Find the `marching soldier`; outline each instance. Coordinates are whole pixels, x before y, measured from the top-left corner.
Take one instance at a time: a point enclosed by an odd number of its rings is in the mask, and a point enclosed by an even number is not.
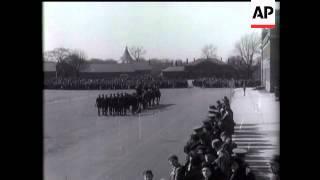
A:
[[[102,99],[102,115],[106,116],[106,101],[107,95],[105,94]]]
[[[121,92],[120,97],[119,103],[120,109],[119,107],[120,111],[120,115],[123,115],[121,116],[125,115],[125,114],[124,110],[125,112],[124,104],[125,106],[124,98],[124,94],[122,93]]]
[[[120,116],[118,115],[120,115],[119,104],[120,97],[119,96],[119,91],[116,95],[115,100],[115,105],[116,115]]]
[[[110,102],[109,105],[109,114],[113,116],[114,116],[114,98],[113,94],[110,94],[109,101]]]
[[[98,110],[98,116],[100,116],[101,104],[101,99],[102,99],[100,94],[99,94],[96,100],[96,104],[95,104]]]
[[[130,110],[130,103],[129,94],[127,93],[125,93],[125,115],[128,113],[126,112]]]
[[[104,108],[105,116],[108,116],[109,103],[109,99],[106,93],[104,101]]]

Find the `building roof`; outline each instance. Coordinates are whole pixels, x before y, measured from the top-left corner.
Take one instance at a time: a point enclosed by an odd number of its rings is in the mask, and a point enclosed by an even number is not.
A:
[[[126,73],[138,71],[147,71],[151,70],[151,66],[150,66],[146,63],[132,63],[114,64],[98,64],[92,63],[91,65],[90,63],[86,69],[82,70],[82,72],[89,72],[93,73],[96,72],[122,72]]]
[[[161,71],[165,72],[181,72],[185,70],[184,66],[172,66],[168,67],[165,69]]]
[[[95,72],[134,72],[134,68],[132,66],[128,66],[128,64],[89,64],[88,67],[81,71],[82,72],[94,73]]]
[[[153,68],[146,62],[133,62],[129,64],[126,65],[132,66],[135,71],[143,71],[150,70]]]
[[[224,62],[219,60],[215,58],[203,59],[205,58],[202,58],[198,59],[195,61],[188,64],[187,66],[192,66],[197,65],[204,62],[211,62],[217,64],[225,64]]]
[[[243,58],[240,56],[232,56],[228,58],[227,63],[230,64],[241,64],[243,62]]]
[[[145,71],[151,71],[152,68],[148,63],[144,62],[132,62],[134,63],[118,64],[109,64],[93,63],[89,63],[87,67],[84,69],[80,71],[82,72],[88,72],[92,73],[97,72],[126,72]],[[45,61],[43,64],[44,73],[45,72],[55,72],[56,70],[56,62]]]
[[[44,72],[55,72],[56,70],[56,62],[46,61],[43,63],[43,68]]]

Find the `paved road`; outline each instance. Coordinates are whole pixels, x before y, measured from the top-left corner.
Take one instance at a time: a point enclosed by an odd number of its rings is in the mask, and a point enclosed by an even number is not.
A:
[[[117,117],[97,117],[97,113],[94,107],[95,99],[100,91],[44,91],[45,100],[44,105],[45,151],[45,165],[44,170],[45,180],[128,180],[142,179],[142,171],[146,169],[152,169],[155,175],[155,179],[168,178],[170,168],[167,161],[168,156],[173,153],[177,154],[183,163],[185,159],[183,148],[194,126],[200,125],[202,120],[206,118],[209,105],[214,103],[225,95],[229,96],[231,92],[227,89],[207,89],[191,88],[189,89],[166,89],[162,90],[163,97],[161,101],[161,106],[156,109],[145,112],[139,116]],[[111,91],[102,91],[106,93]]]
[[[275,101],[273,94],[262,91],[253,90],[249,88],[246,92],[246,96],[243,95],[242,89],[235,89],[232,100],[231,107],[234,113],[234,118],[237,123],[235,133],[233,136],[233,140],[237,143],[239,147],[248,150],[246,160],[259,179],[268,179],[271,174],[269,164],[270,160],[274,154],[279,154],[279,145],[280,111],[279,102]]]

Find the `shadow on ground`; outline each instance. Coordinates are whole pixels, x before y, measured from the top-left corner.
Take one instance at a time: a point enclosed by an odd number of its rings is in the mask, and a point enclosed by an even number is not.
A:
[[[153,115],[159,111],[162,112],[168,110],[168,109],[170,106],[174,106],[176,104],[159,104],[159,105],[152,107],[148,108],[144,110],[140,113],[140,116],[148,116]],[[135,116],[139,116],[139,114],[135,114]]]
[[[162,110],[174,105],[176,104],[159,104],[159,105],[148,108],[147,110]]]

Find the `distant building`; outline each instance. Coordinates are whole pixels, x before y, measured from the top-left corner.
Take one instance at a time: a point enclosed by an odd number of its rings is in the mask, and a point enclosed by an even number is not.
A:
[[[88,67],[80,72],[80,77],[85,78],[116,78],[122,76],[126,76],[130,77],[148,74],[150,74],[151,70],[151,66],[146,62],[132,62],[134,63],[118,64],[89,64]]]
[[[275,92],[276,89],[279,88],[279,76],[280,54],[280,24],[279,22],[280,10],[276,10],[276,27],[273,29],[264,29],[262,32],[262,42],[261,46],[262,50],[261,57],[262,57],[261,70],[261,80],[262,86],[264,86],[267,91],[271,92]]]
[[[162,76],[168,78],[185,78],[186,76],[185,67],[183,66],[172,66],[168,67],[163,70],[162,71]]]
[[[236,66],[239,66],[243,65],[243,60],[241,56],[232,56],[228,58],[227,63],[228,64]]]
[[[203,59],[201,58],[187,64],[183,66],[179,66],[169,67],[163,70],[162,69],[162,74],[164,77],[171,78],[184,78],[193,79],[207,77],[214,77],[229,78],[234,77],[236,69],[233,67],[227,64],[222,61],[215,58]]]
[[[189,77],[193,79],[193,78],[210,77],[222,77],[226,78],[233,75],[230,74],[232,70],[233,71],[232,67],[228,65],[222,61],[218,59],[214,58],[204,59],[200,58],[202,59],[198,59],[191,63],[185,66],[185,70],[186,70]]]

